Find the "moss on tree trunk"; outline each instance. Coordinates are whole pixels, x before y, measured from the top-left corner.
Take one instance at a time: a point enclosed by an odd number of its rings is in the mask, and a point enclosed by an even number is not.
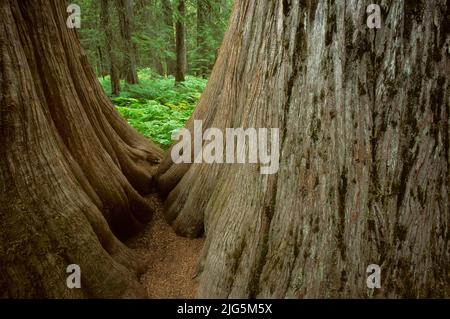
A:
[[[382,29],[369,29],[366,24],[366,9],[371,1],[236,1],[228,30],[210,81],[188,126],[192,131],[194,118],[204,120],[203,127],[279,127],[282,135],[280,172],[271,176],[260,175],[258,165],[172,164],[169,155],[159,168],[158,182],[162,194],[166,196],[167,218],[178,233],[189,236],[198,236],[205,232],[207,239],[199,267],[202,272],[199,293],[200,297],[366,297],[372,295],[390,297],[449,297],[450,286],[449,139],[449,84],[450,64],[448,47],[450,36],[448,26],[449,4],[445,1],[420,1],[413,16],[408,1],[391,1],[382,6],[383,20]],[[382,288],[371,293],[366,286],[366,269],[373,263],[382,267]]]

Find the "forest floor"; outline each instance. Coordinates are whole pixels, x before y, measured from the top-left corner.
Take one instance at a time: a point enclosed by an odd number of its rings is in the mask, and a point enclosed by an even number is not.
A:
[[[155,209],[155,213],[153,219],[142,232],[127,242],[128,246],[136,251],[144,257],[147,262],[147,268],[145,273],[141,277],[141,281],[147,289],[148,297],[158,299],[164,298],[191,299],[196,297],[198,283],[195,278],[197,262],[199,258],[204,241],[204,239],[191,239],[178,236],[167,223],[163,216],[163,204],[155,194],[147,198]]]

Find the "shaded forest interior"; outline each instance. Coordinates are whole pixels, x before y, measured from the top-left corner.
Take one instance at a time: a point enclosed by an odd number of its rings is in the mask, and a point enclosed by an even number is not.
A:
[[[232,7],[232,0],[212,1],[208,0],[184,1],[173,1],[169,0],[153,1],[139,0],[101,1],[83,0],[78,2],[82,13],[82,26],[78,30],[81,43],[105,91],[119,111],[139,132],[164,148],[168,148],[172,142],[171,134],[183,126],[190,117],[205,87],[218,53]]]
[[[57,0],[1,0],[0,11],[0,297],[13,298],[450,298],[450,4],[448,0],[384,1],[375,6],[371,0],[337,1],[317,0],[81,0],[76,3]],[[243,138],[231,136],[230,154],[221,141],[231,127],[242,131]],[[183,134],[184,149],[172,141],[175,132]],[[275,164],[275,171],[267,170],[266,163]],[[203,140],[196,144],[197,132]]]

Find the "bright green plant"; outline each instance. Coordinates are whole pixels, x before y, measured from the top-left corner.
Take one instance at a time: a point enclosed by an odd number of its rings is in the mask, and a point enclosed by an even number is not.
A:
[[[149,69],[139,70],[138,74],[140,81],[140,85],[129,85],[125,87],[119,97],[110,97],[113,103],[124,118],[135,128],[142,134],[160,145],[164,148],[168,148],[172,143],[171,137],[173,132],[178,130],[183,127],[192,114],[199,99],[201,94],[206,86],[207,80],[192,76],[186,76],[186,82],[180,85],[175,85],[174,77],[163,77],[154,73]],[[111,90],[109,77],[99,79],[105,91],[109,94]]]

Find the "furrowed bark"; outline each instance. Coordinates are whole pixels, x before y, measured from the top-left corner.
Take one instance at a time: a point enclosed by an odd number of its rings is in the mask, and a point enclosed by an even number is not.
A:
[[[162,158],[162,152],[133,129],[123,120],[105,95],[88,63],[74,31],[66,27],[67,13],[62,2],[49,0],[15,1],[11,0],[0,3],[0,98],[0,143],[0,192],[0,259],[2,296],[11,297],[71,298],[76,297],[135,297],[144,295],[144,290],[138,282],[137,275],[143,268],[142,262],[117,237],[123,238],[140,228],[151,219],[152,209],[142,196],[151,191],[154,166]],[[81,266],[82,288],[70,290],[66,285],[66,267],[70,264],[77,264]]]
[[[204,120],[203,127],[279,127],[281,132],[281,158],[279,174],[266,176],[260,174],[259,165],[241,165],[173,164],[169,154],[160,166],[158,181],[161,193],[166,195],[167,218],[178,233],[188,236],[198,236],[205,232],[207,239],[199,267],[201,273],[199,297],[306,297],[449,297],[450,286],[449,137],[449,117],[450,31],[448,26],[449,6],[446,1],[402,1],[382,2],[383,23],[381,29],[369,29],[366,24],[368,1],[236,1],[228,30],[210,81],[187,128],[191,130],[194,118]],[[366,286],[366,269],[372,263],[382,267],[382,288],[371,291]]]

